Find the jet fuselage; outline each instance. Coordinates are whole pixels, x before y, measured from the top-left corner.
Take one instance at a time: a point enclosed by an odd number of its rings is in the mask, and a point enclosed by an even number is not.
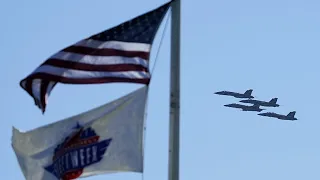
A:
[[[238,98],[255,98],[251,95],[250,95],[238,93],[226,91],[222,91],[214,93],[220,95],[232,96]]]
[[[297,120],[297,118],[284,115],[273,113],[259,113],[261,114],[257,114],[261,116],[271,117],[283,120],[290,120],[294,121],[292,120]]]
[[[256,104],[261,106],[270,107],[279,107],[279,105],[275,103],[272,103],[264,101],[249,99],[247,100],[242,100],[239,102],[245,103]]]
[[[247,106],[239,104],[238,104],[232,103],[234,104],[228,104],[223,106],[234,108],[238,108],[243,110],[241,111],[253,111],[260,112],[264,110],[265,109],[262,109],[258,106]]]

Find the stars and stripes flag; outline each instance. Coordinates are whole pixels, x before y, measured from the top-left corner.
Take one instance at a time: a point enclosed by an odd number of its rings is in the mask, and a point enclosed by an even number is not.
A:
[[[152,44],[159,27],[164,17],[170,6],[171,1],[153,10],[148,12],[114,27],[97,34],[91,36],[63,49],[50,57],[30,74],[25,79],[21,80],[20,85],[28,94],[34,98],[35,103],[44,113],[49,95],[52,90],[58,82],[68,84],[92,84],[118,82],[148,84],[151,76],[149,72],[149,59]]]

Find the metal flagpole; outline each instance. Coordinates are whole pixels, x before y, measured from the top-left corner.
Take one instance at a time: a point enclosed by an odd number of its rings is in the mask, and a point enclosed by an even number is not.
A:
[[[173,0],[172,2],[171,9],[172,13],[171,18],[171,54],[170,77],[170,111],[169,134],[169,169],[168,176],[169,174],[168,180],[179,180],[179,147],[180,143],[179,139],[180,129],[180,73],[180,5],[180,0]]]

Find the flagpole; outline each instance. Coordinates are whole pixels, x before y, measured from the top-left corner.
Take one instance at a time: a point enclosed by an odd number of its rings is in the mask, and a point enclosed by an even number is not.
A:
[[[169,134],[169,163],[168,180],[179,180],[179,152],[180,140],[179,136],[180,132],[180,5],[180,0],[173,0],[171,8],[172,13],[171,20],[171,54],[170,77],[170,111]]]

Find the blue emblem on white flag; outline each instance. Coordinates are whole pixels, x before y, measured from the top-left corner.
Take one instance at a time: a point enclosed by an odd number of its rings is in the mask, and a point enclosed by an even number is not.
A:
[[[105,153],[109,145],[112,140],[112,138],[107,139],[99,142],[99,137],[91,127],[84,128],[77,124],[78,125],[74,128],[78,129],[70,135],[71,136],[66,137],[64,141],[55,148],[54,153],[52,160],[52,164],[44,168],[59,179],[66,180],[70,180],[75,179],[81,176],[83,172],[83,169],[102,160]]]

